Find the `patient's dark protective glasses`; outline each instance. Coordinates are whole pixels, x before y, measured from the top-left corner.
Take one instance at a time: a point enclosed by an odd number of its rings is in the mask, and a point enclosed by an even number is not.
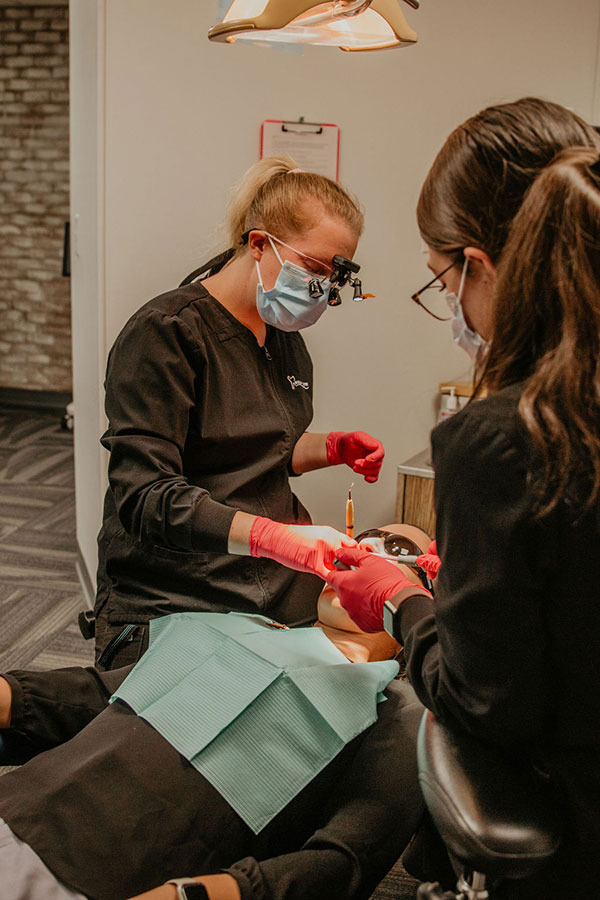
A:
[[[397,557],[398,562],[402,562],[402,556],[417,556],[422,555],[424,551],[413,541],[409,538],[398,534],[380,529],[370,529],[356,536],[356,540],[359,544],[363,541],[375,538],[382,541],[384,552],[389,555]],[[410,567],[419,577],[423,585],[433,593],[433,586],[431,581],[428,576],[426,571],[419,566],[411,565]]]
[[[445,296],[446,287],[440,280],[456,263],[453,262],[441,272],[433,277],[425,286],[411,295],[411,299],[416,303],[430,315],[438,321],[448,321],[452,316],[448,314],[448,306]]]

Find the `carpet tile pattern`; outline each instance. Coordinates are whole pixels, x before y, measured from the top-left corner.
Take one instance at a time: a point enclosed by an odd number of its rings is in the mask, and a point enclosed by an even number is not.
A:
[[[0,670],[18,667],[46,668],[49,652],[54,661],[52,665],[89,664],[93,656],[91,645],[83,641],[76,625],[77,613],[86,605],[75,567],[76,555],[72,433],[62,430],[57,414],[5,409],[0,411]]]

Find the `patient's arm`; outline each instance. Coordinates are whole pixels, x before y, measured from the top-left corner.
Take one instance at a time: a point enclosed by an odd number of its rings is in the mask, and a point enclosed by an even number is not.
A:
[[[12,671],[0,679],[0,728],[12,728],[25,735],[38,748],[40,752],[68,741],[81,730],[107,706],[110,697],[131,670],[130,666],[124,668],[101,673],[92,667],[84,668],[76,667],[53,670],[48,672]]]

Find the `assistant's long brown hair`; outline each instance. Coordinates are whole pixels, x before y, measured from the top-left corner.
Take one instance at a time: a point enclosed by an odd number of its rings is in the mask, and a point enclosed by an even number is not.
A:
[[[541,514],[549,513],[564,496],[584,510],[597,501],[600,490],[600,157],[598,151],[585,147],[564,150],[535,180],[513,222],[499,263],[491,349],[481,382],[490,392],[527,378],[518,410],[531,436],[535,461],[533,476]]]
[[[586,246],[587,261],[595,254],[583,234],[600,236],[597,223],[593,232],[578,217],[584,209],[575,203],[576,183],[584,190],[597,190],[582,169],[588,163],[564,162],[570,172],[569,221],[577,240],[559,252],[560,229],[568,209],[552,206],[550,197],[567,170],[552,169],[535,187],[538,200],[536,225],[543,223],[545,244],[536,258],[536,284],[529,242],[535,229],[519,228],[520,238],[511,233],[511,276],[504,265],[509,233],[526,195],[542,171],[565,149],[578,147],[593,160],[600,152],[600,137],[595,129],[565,107],[536,98],[525,98],[515,102],[486,108],[462,124],[449,136],[433,163],[422,188],[417,210],[418,226],[427,245],[459,260],[466,245],[484,250],[503,272],[496,296],[496,323],[491,352],[475,395],[480,395],[482,386],[490,392],[508,384],[530,378],[519,410],[532,439],[534,455],[531,471],[540,515],[551,511],[562,498],[570,498],[582,508],[596,501],[600,488],[600,410],[598,394],[598,283],[593,280],[594,269],[582,260],[576,267],[577,253]],[[558,216],[554,224],[545,216],[546,204],[539,197],[539,191],[549,189],[547,201]],[[543,268],[543,253],[549,253],[552,235],[556,240]],[[573,290],[568,279],[577,274],[577,291]]]
[[[471,246],[484,250],[495,264],[499,262],[511,223],[532,183],[544,167],[563,149],[575,146],[600,146],[600,137],[593,128],[571,111],[557,104],[537,98],[527,97],[514,102],[488,107],[466,121],[452,132],[437,155],[421,189],[417,210],[419,229],[426,244],[439,252],[459,257],[464,247]]]

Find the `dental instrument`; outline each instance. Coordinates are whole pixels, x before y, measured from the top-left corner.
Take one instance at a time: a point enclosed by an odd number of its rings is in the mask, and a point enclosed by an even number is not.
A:
[[[346,508],[345,512],[346,516],[346,535],[352,539],[354,535],[354,507],[352,497],[352,489],[354,485],[354,481],[350,486],[348,493],[348,498],[346,502]]]

